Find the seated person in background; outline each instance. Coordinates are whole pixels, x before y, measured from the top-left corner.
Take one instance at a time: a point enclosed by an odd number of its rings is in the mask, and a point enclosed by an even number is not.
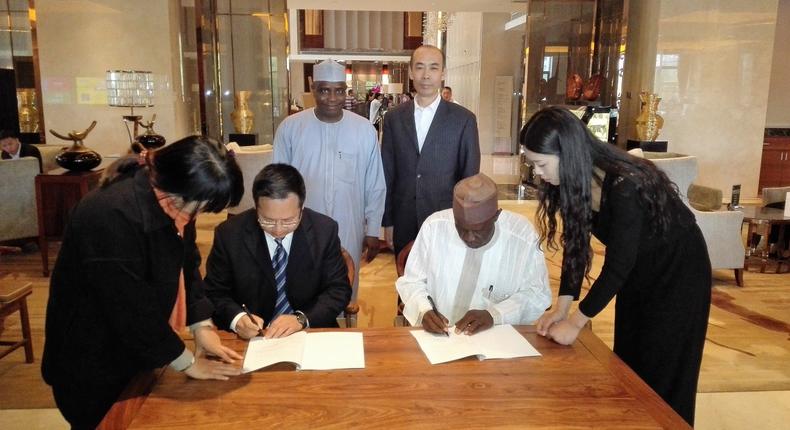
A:
[[[538,236],[529,221],[520,215],[498,208],[496,184],[483,173],[458,181],[453,192],[453,208],[437,212],[428,217],[420,229],[407,262],[404,275],[396,281],[396,288],[405,305],[402,313],[412,325],[422,325],[425,330],[434,333],[446,333],[449,324],[454,324],[456,333],[473,334],[497,324],[527,324],[537,319],[552,304],[544,255],[539,247]],[[433,311],[429,296],[433,299],[439,314]]]
[[[255,177],[252,190],[255,207],[225,221],[216,228],[213,245],[207,260],[206,273],[206,293],[215,305],[214,321],[222,329],[234,331],[244,339],[259,335],[259,329],[265,327],[266,338],[283,337],[309,327],[337,327],[336,317],[342,312],[350,301],[351,291],[345,262],[342,256],[337,223],[330,218],[303,206],[306,192],[303,178],[294,167],[284,164],[269,164]],[[253,322],[241,306],[245,304],[252,315]]]
[[[42,161],[39,149],[32,145],[20,142],[17,134],[10,130],[0,130],[0,148],[2,151],[2,159],[18,159],[22,157],[34,157],[38,159],[40,173],[42,170]]]

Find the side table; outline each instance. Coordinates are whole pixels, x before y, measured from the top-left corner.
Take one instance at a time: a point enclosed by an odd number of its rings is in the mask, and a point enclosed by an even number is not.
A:
[[[63,169],[57,169],[37,175],[35,179],[39,232],[39,246],[41,254],[44,276],[49,276],[48,253],[48,242],[50,238],[56,239],[62,236],[70,211],[82,197],[98,185],[103,169],[98,168],[92,171],[82,172],[76,172]]]

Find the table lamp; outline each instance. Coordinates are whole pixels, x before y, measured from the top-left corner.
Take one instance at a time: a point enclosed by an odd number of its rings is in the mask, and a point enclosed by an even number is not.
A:
[[[130,144],[134,142],[138,135],[138,127],[142,117],[134,113],[134,107],[153,107],[154,95],[154,84],[151,71],[107,70],[106,75],[107,96],[108,106],[119,107],[126,107],[131,109],[130,114],[122,116],[130,139]],[[129,122],[133,123],[133,134],[129,127]]]

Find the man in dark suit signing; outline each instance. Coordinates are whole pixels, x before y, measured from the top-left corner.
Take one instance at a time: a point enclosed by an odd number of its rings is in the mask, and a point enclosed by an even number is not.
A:
[[[384,117],[382,141],[382,158],[387,188],[385,211],[382,224],[385,228],[386,239],[397,254],[409,242],[415,239],[422,222],[434,212],[452,207],[453,188],[459,180],[478,174],[480,165],[479,137],[475,115],[460,105],[443,100],[438,94],[445,76],[445,61],[443,52],[432,45],[423,45],[415,50],[410,61],[411,78],[417,91],[416,100],[400,104],[395,109],[390,109]]]
[[[40,151],[35,146],[20,142],[17,134],[9,130],[0,130],[0,147],[2,159],[18,159],[24,157],[34,157],[38,159],[40,173],[42,170],[42,161]]]
[[[252,193],[255,200],[255,207],[229,219],[216,227],[213,245],[207,261],[206,294],[215,305],[214,321],[222,329],[236,331],[243,339],[263,334],[268,338],[283,337],[309,327],[337,327],[336,318],[350,301],[351,292],[346,265],[341,253],[337,223],[330,218],[303,206],[306,193],[303,178],[293,166],[282,164],[269,164],[254,179]],[[247,305],[248,315],[243,305]]]

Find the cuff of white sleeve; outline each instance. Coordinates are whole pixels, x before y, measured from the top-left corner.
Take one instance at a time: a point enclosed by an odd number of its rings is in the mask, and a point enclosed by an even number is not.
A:
[[[381,224],[372,224],[368,223],[366,226],[366,236],[368,236],[379,237],[381,233]]]
[[[170,367],[177,371],[182,372],[186,370],[194,364],[195,358],[192,352],[189,349],[185,348],[181,355],[170,363]]]
[[[239,313],[231,320],[230,327],[229,327],[232,331],[237,333],[236,329],[236,325],[241,317],[245,316],[245,313],[243,312]]]

